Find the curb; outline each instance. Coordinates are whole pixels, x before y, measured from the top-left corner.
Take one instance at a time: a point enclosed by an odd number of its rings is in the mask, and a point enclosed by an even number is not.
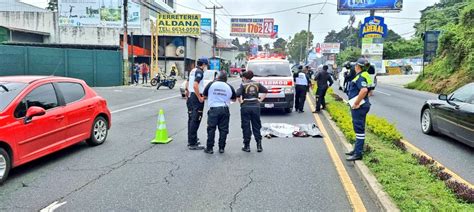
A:
[[[354,165],[358,174],[359,174],[365,183],[371,197],[376,200],[376,204],[384,211],[400,211],[398,207],[394,204],[392,200],[389,196],[383,189],[381,184],[377,180],[366,165],[361,161],[355,161]],[[352,145],[348,142],[343,134],[332,119],[328,112],[323,110],[323,115],[328,121],[335,132],[338,141],[344,146],[345,150],[349,151],[352,149]]]

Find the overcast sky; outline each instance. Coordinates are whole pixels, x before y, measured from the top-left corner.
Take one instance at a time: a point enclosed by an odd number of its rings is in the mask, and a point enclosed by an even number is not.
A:
[[[203,18],[212,18],[212,10],[206,10],[204,6],[221,5],[225,8],[218,11],[217,26],[218,35],[225,38],[230,38],[230,17],[221,14],[241,15],[250,14],[258,14],[277,11],[317,3],[324,3],[326,0],[176,0],[177,3],[176,8],[177,13],[201,13]],[[316,5],[280,13],[256,16],[251,16],[257,18],[275,18],[275,24],[279,25],[279,36],[286,39],[298,32],[307,28],[308,15],[297,14],[297,12],[316,13],[320,11],[325,14],[315,17],[311,22],[311,30],[315,35],[314,43],[323,42],[324,38],[330,30],[334,30],[338,31],[348,24],[349,15],[338,15],[336,9],[337,0],[327,0],[328,3],[324,4]],[[379,15],[386,17],[385,21],[389,28],[406,38],[413,36],[414,32],[413,25],[417,20],[411,18],[419,18],[421,14],[419,11],[435,3],[439,2],[439,0],[405,0],[403,3],[403,10],[398,13],[375,13]],[[45,7],[47,0],[22,0],[25,2],[43,7]],[[357,15],[356,24],[369,14],[364,15]],[[269,39],[264,39],[262,43],[273,42]]]

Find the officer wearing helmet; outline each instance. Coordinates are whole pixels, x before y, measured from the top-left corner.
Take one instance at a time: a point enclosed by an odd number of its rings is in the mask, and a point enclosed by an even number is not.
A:
[[[363,58],[359,58],[356,63],[355,68],[356,75],[353,80],[349,82],[349,86],[348,91],[349,102],[354,102],[351,105],[351,111],[353,126],[354,130],[356,134],[356,142],[354,146],[354,150],[345,154],[350,156],[345,160],[350,161],[361,160],[363,156],[363,149],[365,141],[365,133],[366,117],[371,105],[369,101],[368,94],[369,90],[368,87],[372,82],[371,78],[367,72],[363,70],[366,65],[367,60]]]
[[[203,58],[197,61],[197,67],[192,70],[189,75],[188,80],[186,87],[186,91],[188,114],[188,148],[191,150],[201,150],[205,148],[199,144],[197,133],[199,128],[203,113],[204,107],[204,98],[202,94],[204,90],[204,83],[203,78],[204,72],[207,68],[208,60]]]
[[[262,143],[261,129],[260,110],[260,104],[265,98],[268,92],[267,88],[260,83],[252,80],[254,75],[252,71],[248,70],[248,71],[243,72],[242,76],[243,82],[237,90],[236,94],[241,104],[241,126],[243,133],[243,141],[244,145],[241,151],[250,152],[250,142],[252,131],[257,144],[257,152],[263,152]],[[264,94],[261,97],[260,94]]]

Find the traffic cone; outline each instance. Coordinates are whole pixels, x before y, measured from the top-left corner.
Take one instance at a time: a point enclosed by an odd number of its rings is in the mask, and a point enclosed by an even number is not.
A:
[[[164,115],[164,111],[161,109],[160,108],[157,124],[156,135],[154,140],[151,141],[152,144],[165,144],[170,142],[171,140],[172,142],[172,138],[168,137],[168,135],[166,127],[165,119]]]

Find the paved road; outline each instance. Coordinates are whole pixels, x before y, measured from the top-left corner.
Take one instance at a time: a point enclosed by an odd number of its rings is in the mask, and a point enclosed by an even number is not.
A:
[[[459,175],[470,183],[474,183],[474,149],[455,140],[445,136],[432,136],[423,134],[420,128],[420,114],[421,108],[426,100],[431,99],[436,99],[438,95],[431,93],[406,89],[401,87],[384,84],[379,84],[375,91],[375,95],[370,100],[372,104],[370,113],[387,118],[390,122],[394,122],[407,140]],[[339,94],[343,93],[335,88]]]
[[[263,141],[264,153],[257,153],[252,142],[252,153],[241,152],[241,136],[239,107],[236,103],[231,106],[231,126],[226,154],[207,155],[200,151],[189,151],[186,147],[186,123],[187,117],[184,100],[178,97],[178,89],[157,91],[152,89],[136,87],[126,88],[98,88],[97,91],[108,100],[109,107],[113,112],[113,124],[107,142],[100,146],[91,148],[82,143],[47,157],[38,160],[13,170],[9,179],[0,190],[0,210],[10,211],[27,210],[39,210],[56,201],[66,204],[59,207],[59,211],[159,210],[159,211],[232,210],[246,211],[251,210],[352,211],[351,205],[322,138],[305,138],[291,139],[277,138]],[[153,138],[159,108],[165,109],[168,130],[175,141],[165,145],[153,145],[148,142]],[[306,107],[307,114],[294,113],[287,115],[269,112],[264,114],[262,122],[314,123],[313,116],[309,114],[310,109]],[[344,163],[368,211],[378,210],[366,191],[361,180],[350,163]],[[205,137],[205,118],[200,129],[199,136],[204,143]],[[342,157],[341,149],[338,156]]]

